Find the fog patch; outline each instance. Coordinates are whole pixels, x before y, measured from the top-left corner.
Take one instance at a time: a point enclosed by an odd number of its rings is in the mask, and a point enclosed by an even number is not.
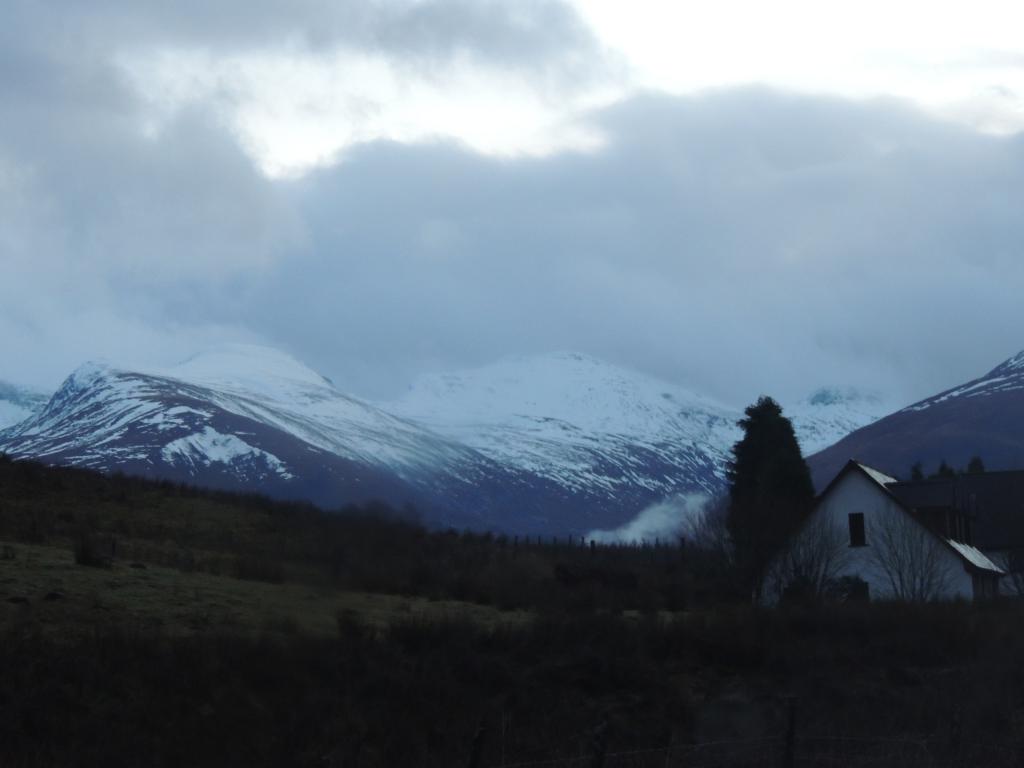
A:
[[[710,497],[704,494],[685,494],[668,498],[644,509],[635,518],[624,525],[612,530],[595,530],[588,533],[585,539],[605,544],[653,543],[657,540],[664,542],[673,541],[698,527]]]

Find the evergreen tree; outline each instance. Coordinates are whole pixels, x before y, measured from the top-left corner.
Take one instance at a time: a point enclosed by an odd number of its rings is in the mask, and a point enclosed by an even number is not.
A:
[[[804,461],[790,420],[784,416],[778,403],[769,397],[762,397],[745,411],[745,418],[739,421],[745,435],[733,446],[733,458],[729,466],[730,502],[726,524],[732,541],[737,565],[745,586],[757,593],[770,560],[809,512],[814,501],[814,491],[808,467]]]
[[[911,466],[910,473],[910,479],[913,481],[919,481],[925,479],[923,468],[921,462],[917,461]]]
[[[966,472],[968,474],[977,474],[984,473],[986,470],[983,461],[980,456],[974,455],[969,461],[967,465]]]
[[[946,478],[955,477],[956,471],[950,466],[948,464],[945,459],[942,459],[936,472],[929,477],[933,479],[938,478]]]

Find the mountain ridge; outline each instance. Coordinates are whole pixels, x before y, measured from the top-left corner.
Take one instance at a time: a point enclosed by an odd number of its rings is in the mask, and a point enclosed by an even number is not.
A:
[[[24,387],[17,386],[4,381],[0,381],[0,431],[28,418],[44,406],[49,398],[41,392]]]
[[[906,477],[912,465],[920,463],[926,473],[935,470],[942,460],[954,467],[963,468],[974,455],[982,457],[987,468],[994,470],[1021,468],[1024,464],[1024,403],[1024,351],[1000,363],[984,375],[921,400],[852,432],[841,440],[807,458],[816,486],[820,488],[835,474],[847,459],[856,458],[897,477]]]
[[[46,406],[27,420],[0,432],[0,449],[17,456],[237,489],[261,490],[275,496],[307,498],[327,508],[376,496],[396,504],[414,504],[431,524],[537,533],[575,534],[623,524],[651,504],[680,493],[716,493],[724,487],[727,455],[739,434],[739,412],[675,385],[572,352],[506,361],[473,371],[421,377],[403,398],[386,404],[367,401],[340,392],[330,381],[287,354],[262,347],[231,345],[199,354],[168,368],[133,370],[108,363],[86,363],[71,374]],[[841,407],[852,396],[841,393],[826,402],[808,403],[810,434],[827,437],[853,416]]]

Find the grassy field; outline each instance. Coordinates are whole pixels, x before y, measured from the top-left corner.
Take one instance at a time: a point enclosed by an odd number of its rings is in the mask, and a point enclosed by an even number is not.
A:
[[[426,530],[382,505],[323,512],[308,505],[280,502],[254,496],[211,493],[169,484],[0,459],[0,547],[13,548],[13,559],[5,561],[0,551],[4,598],[32,598],[35,607],[39,592],[67,592],[77,602],[95,595],[98,604],[141,621],[162,620],[175,633],[202,623],[203,614],[220,627],[242,626],[247,631],[260,624],[251,606],[261,606],[268,622],[295,623],[299,630],[328,631],[340,609],[366,614],[371,624],[403,612],[413,615],[465,614],[484,624],[522,620],[525,613],[678,612],[723,595],[714,568],[705,567],[699,552],[689,553],[677,545],[632,550],[631,548],[583,547],[580,542],[522,541],[488,534]],[[62,570],[73,551],[78,563],[108,564],[108,568]],[[175,602],[190,594],[197,614],[185,619]],[[14,593],[19,589],[34,591],[36,597]],[[74,624],[88,617],[73,613]]]
[[[1024,753],[1024,607],[1016,603],[931,605],[797,604],[762,612],[743,602],[718,560],[677,545],[645,548],[583,547],[577,542],[529,542],[488,535],[424,529],[382,507],[324,512],[305,506],[0,459],[0,766],[52,766],[433,766],[468,765],[479,742],[481,767],[564,759],[563,766],[590,764],[596,740],[606,740],[609,767],[692,765],[689,750],[702,743],[773,744],[763,762],[719,760],[716,766],[774,764],[792,702],[797,702],[803,746],[846,744],[851,750],[838,765],[1019,765]],[[913,752],[915,763],[888,748],[897,742]],[[613,752],[647,754],[615,763]]]
[[[76,564],[71,548],[0,542],[0,627],[33,624],[55,635],[88,632],[103,626],[119,626],[174,635],[188,635],[213,632],[304,634],[327,637],[337,635],[339,620],[354,619],[371,626],[384,627],[403,620],[470,621],[484,627],[522,624],[530,615],[523,611],[504,611],[465,602],[345,590],[294,583],[274,584],[194,571],[190,572],[138,562],[113,561],[108,567],[90,567]]]

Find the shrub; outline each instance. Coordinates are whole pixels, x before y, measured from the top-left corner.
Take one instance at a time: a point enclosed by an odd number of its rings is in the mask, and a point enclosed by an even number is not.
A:
[[[114,551],[114,540],[108,537],[101,536],[81,528],[76,534],[73,540],[74,559],[76,564],[89,567],[110,567]]]
[[[279,584],[285,581],[282,562],[249,555],[242,555],[236,559],[235,577],[239,579]]]

